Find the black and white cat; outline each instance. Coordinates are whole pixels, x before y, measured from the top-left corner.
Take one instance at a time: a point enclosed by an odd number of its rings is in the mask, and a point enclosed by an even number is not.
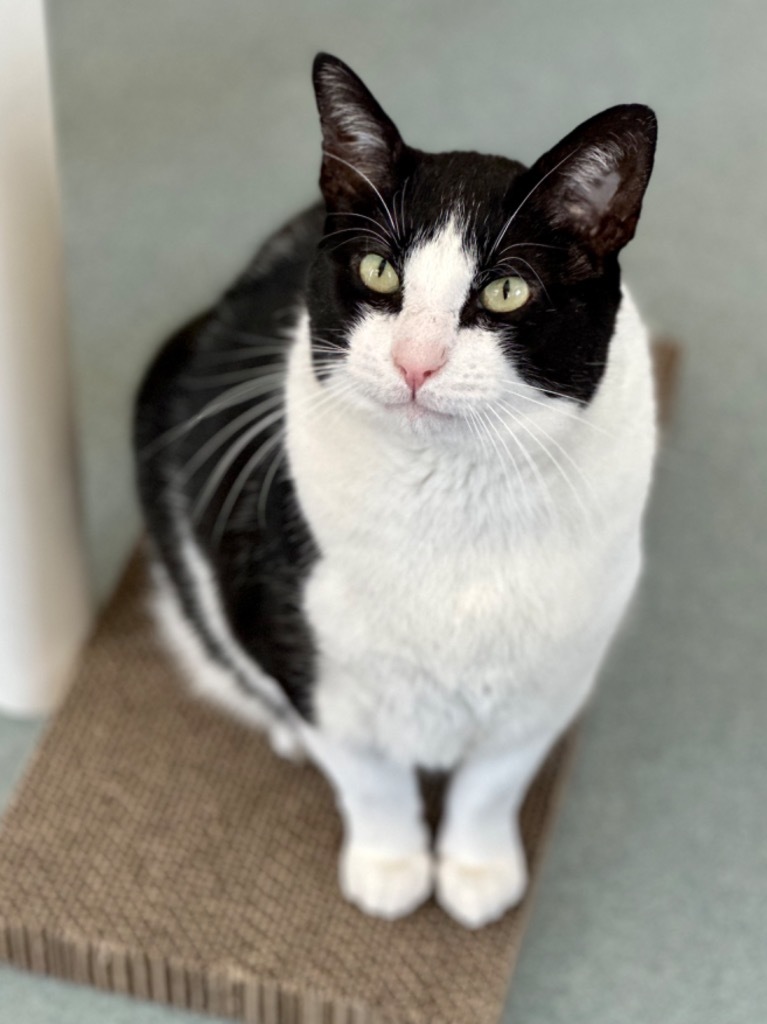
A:
[[[641,525],[655,449],[654,404],[646,330],[620,280],[617,253],[633,236],[653,160],[657,124],[650,109],[636,104],[614,107],[583,123],[529,169],[511,159],[460,152],[431,155],[409,147],[361,81],[339,60],[320,54],[313,71],[324,142],[320,185],[324,199],[273,236],[218,304],[170,339],[153,364],[140,391],[136,423],[139,484],[153,548],[160,620],[197,690],[269,732],[275,749],[288,757],[306,752],[333,785],[345,826],[339,881],[345,896],[367,912],[391,918],[410,912],[432,893],[455,919],[472,928],[495,919],[523,897],[527,872],[515,818],[528,785],[549,750],[583,705],[641,573]],[[421,814],[418,768],[452,772],[434,852]]]

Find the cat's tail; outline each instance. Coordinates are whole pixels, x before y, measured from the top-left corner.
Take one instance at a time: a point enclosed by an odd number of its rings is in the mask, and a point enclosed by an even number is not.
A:
[[[194,627],[185,614],[167,570],[155,559],[151,567],[152,586],[150,600],[150,610],[164,645],[170,652],[194,695],[211,703],[238,720],[266,734],[275,753],[288,760],[301,763],[305,756],[297,715],[277,692],[273,697],[269,690],[275,685],[265,676],[262,685],[245,688],[232,670],[212,658]]]

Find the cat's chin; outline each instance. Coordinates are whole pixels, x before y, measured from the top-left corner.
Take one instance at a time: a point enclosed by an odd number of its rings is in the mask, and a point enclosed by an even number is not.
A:
[[[382,407],[405,419],[409,423],[420,423],[432,421],[443,421],[455,419],[453,415],[429,408],[421,403],[412,401],[406,401],[397,403],[384,403]]]
[[[405,400],[391,401],[384,397],[367,393],[354,392],[346,395],[344,400],[352,405],[363,416],[371,419],[389,432],[395,432],[404,437],[416,437],[422,439],[445,439],[453,443],[472,434],[466,417],[458,412],[449,412],[436,409],[420,401]]]
[[[388,424],[406,435],[424,438],[446,438],[453,439],[466,435],[469,428],[463,416],[434,409],[419,402],[406,401],[398,403],[380,403],[379,407],[381,416]]]

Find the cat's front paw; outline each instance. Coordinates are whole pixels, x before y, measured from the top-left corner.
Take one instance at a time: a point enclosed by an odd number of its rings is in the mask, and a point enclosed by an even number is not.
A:
[[[524,895],[527,885],[527,872],[524,854],[520,854],[481,862],[475,862],[448,857],[440,859],[437,869],[437,901],[448,914],[467,928],[476,929],[500,918],[509,909],[517,905]]]
[[[430,896],[433,886],[433,863],[430,853],[422,852],[399,856],[383,853],[373,848],[357,846],[351,844],[342,851],[339,868],[340,887],[345,898],[369,914],[387,919],[396,919],[413,911]]]

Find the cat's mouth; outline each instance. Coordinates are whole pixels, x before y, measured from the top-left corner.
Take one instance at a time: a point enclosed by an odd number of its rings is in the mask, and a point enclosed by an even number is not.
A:
[[[453,414],[438,410],[425,404],[417,398],[410,398],[400,402],[383,402],[384,408],[402,416],[409,422],[419,422],[431,419],[438,420],[454,419]]]

